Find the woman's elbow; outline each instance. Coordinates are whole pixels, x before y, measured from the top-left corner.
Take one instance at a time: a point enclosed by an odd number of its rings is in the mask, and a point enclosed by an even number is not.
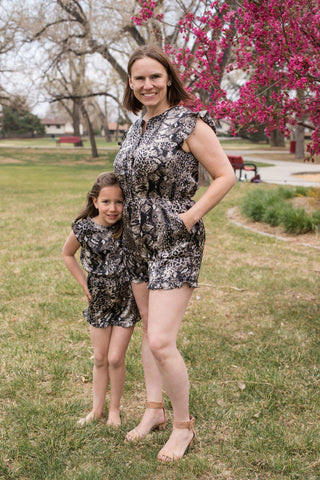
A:
[[[236,182],[236,178],[233,169],[230,172],[229,168],[228,170],[224,175],[224,181],[228,192],[235,184]]]
[[[231,174],[229,176],[230,185],[230,189],[235,185],[236,181],[236,177],[233,170],[232,170]]]

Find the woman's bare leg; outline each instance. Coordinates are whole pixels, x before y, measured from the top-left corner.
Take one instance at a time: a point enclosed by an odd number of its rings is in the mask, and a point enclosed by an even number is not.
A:
[[[153,355],[150,350],[148,338],[148,317],[149,291],[147,288],[147,283],[141,283],[137,284],[133,283],[132,288],[136,301],[137,305],[139,309],[143,324],[142,353],[142,357],[145,381],[147,401],[162,403],[162,379],[156,362]],[[128,441],[133,441],[145,437],[155,426],[165,421],[163,409],[154,409],[146,408],[143,416],[138,426],[127,434],[126,439]]]
[[[174,417],[174,421],[181,422],[189,421],[189,382],[187,370],[183,359],[177,348],[176,342],[179,329],[188,303],[193,291],[187,284],[181,288],[170,290],[159,290],[151,291],[149,297],[148,336],[150,350],[154,357],[162,378],[164,388],[172,404]],[[182,457],[193,436],[193,431],[186,429],[179,429],[174,427],[169,439],[157,457],[162,460]]]
[[[84,418],[80,419],[79,423],[82,425],[88,424],[96,418],[98,418],[104,415],[105,401],[109,378],[108,375],[108,352],[111,333],[111,327],[103,328],[97,328],[90,325],[90,335],[92,344],[94,351],[93,383],[93,407],[91,412]]]
[[[126,367],[125,366],[125,356],[134,328],[135,327],[129,327],[125,328],[116,326],[112,326],[111,336],[109,346],[108,359],[110,383],[110,397],[109,410],[107,424],[117,427],[121,425],[120,412],[120,403],[124,388]]]

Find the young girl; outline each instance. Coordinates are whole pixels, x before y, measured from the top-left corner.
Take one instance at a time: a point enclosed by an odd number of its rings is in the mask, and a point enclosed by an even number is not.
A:
[[[140,319],[138,311],[131,289],[122,248],[122,223],[123,195],[113,172],[106,172],[99,175],[87,197],[87,205],[72,224],[72,230],[67,239],[63,248],[63,256],[66,266],[82,287],[88,299],[89,306],[83,313],[90,326],[90,334],[94,352],[93,385],[93,407],[91,412],[79,421],[82,426],[104,415],[105,400],[109,379],[111,387],[109,410],[107,423],[116,427],[120,426],[120,400],[123,392],[125,377],[125,355],[135,324]],[[80,259],[87,276],[75,257],[76,252],[81,247]]]

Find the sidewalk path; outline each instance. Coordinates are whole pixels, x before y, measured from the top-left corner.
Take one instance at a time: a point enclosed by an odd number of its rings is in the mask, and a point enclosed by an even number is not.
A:
[[[320,164],[316,164],[308,162],[292,162],[264,159],[263,155],[268,152],[264,151],[239,151],[239,154],[242,156],[244,161],[253,162],[263,162],[271,164],[273,166],[265,167],[258,167],[258,172],[260,175],[262,182],[285,185],[304,186],[315,186],[320,187],[320,181],[313,181],[301,178],[297,178],[292,174],[299,174],[303,173],[308,174],[313,174],[318,173],[320,178]],[[235,155],[235,151],[225,149],[226,155]],[[252,177],[248,175],[249,180]],[[273,154],[278,152],[272,151]],[[284,152],[283,151],[278,153],[280,154]]]

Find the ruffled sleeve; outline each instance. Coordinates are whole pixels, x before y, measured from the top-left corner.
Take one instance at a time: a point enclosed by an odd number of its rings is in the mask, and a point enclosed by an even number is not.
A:
[[[173,125],[171,123],[172,133],[171,139],[178,144],[182,144],[184,140],[190,136],[196,125],[197,119],[200,118],[207,124],[211,127],[214,132],[216,132],[215,122],[209,115],[208,111],[193,112],[188,109],[184,107],[177,107],[176,111],[171,113],[177,115]]]
[[[76,238],[80,244],[82,243],[85,237],[86,231],[86,223],[82,221],[77,221],[79,222],[73,222],[72,225],[72,229],[74,234]]]

